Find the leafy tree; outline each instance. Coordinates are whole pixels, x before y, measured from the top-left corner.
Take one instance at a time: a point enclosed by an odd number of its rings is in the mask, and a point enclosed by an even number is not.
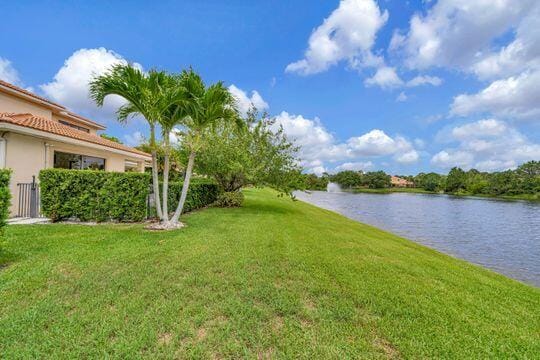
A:
[[[437,191],[442,188],[443,176],[436,173],[432,172],[430,173],[421,173],[414,177],[413,181],[417,186],[422,188],[427,191]]]
[[[518,167],[515,172],[520,184],[519,186],[521,191],[525,193],[533,193],[540,192],[540,161],[531,161],[526,163],[525,163]]]
[[[318,177],[317,175],[313,174],[304,174],[304,186],[306,189],[313,190],[326,190],[329,181],[328,177],[323,177],[325,176]]]
[[[466,188],[466,179],[467,177],[465,172],[461,168],[455,167],[450,170],[450,171],[446,179],[446,185],[445,192],[457,192]]]
[[[197,161],[195,168],[197,173],[212,176],[224,192],[234,192],[248,184],[258,186],[268,186],[286,193],[299,186],[296,177],[300,178],[300,169],[297,165],[298,161],[296,158],[297,148],[286,139],[282,128],[273,131],[274,121],[264,114],[259,118],[256,110],[251,110],[241,125],[231,122],[223,122],[204,131],[204,146],[198,154]],[[184,148],[184,153],[188,153],[189,149]]]
[[[466,178],[465,187],[468,192],[474,194],[481,194],[486,192],[488,188],[489,184],[487,180],[487,173],[482,173],[475,169],[470,169],[466,174]]]
[[[363,185],[362,184],[362,173],[360,172],[350,170],[346,170],[337,173],[331,177],[331,181],[336,183],[340,185],[341,187],[346,188],[351,188]]]
[[[377,171],[375,172],[368,172],[364,175],[365,183],[369,188],[386,188],[391,186],[391,179],[390,175],[388,175],[383,171]]]

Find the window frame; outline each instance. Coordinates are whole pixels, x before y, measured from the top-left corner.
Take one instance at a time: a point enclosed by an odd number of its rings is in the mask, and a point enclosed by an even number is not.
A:
[[[69,169],[76,170],[86,170],[105,171],[106,167],[107,159],[95,156],[80,154],[62,151],[55,150],[53,156],[53,168]],[[64,167],[57,167],[57,155],[59,154],[70,155],[76,157],[78,157],[79,167],[68,168]],[[93,169],[88,167],[84,168],[86,158],[101,160],[103,161],[103,168]]]

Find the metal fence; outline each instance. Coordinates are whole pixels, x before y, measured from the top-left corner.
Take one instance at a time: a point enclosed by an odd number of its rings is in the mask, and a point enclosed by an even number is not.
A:
[[[27,217],[34,218],[41,217],[40,204],[40,193],[39,184],[35,180],[35,176],[33,176],[33,181],[30,183],[17,183],[18,191],[18,217]]]

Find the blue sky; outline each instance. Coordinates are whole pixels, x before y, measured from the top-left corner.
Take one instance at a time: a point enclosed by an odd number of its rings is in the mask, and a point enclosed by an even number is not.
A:
[[[23,1],[2,3],[3,29],[0,33],[0,77],[55,100],[108,126],[107,132],[133,145],[148,131],[143,121],[135,120],[125,127],[114,121],[114,109],[121,102],[113,98],[104,109],[98,109],[88,100],[86,84],[91,73],[100,73],[113,63],[126,61],[139,63],[144,69],[156,68],[177,71],[192,65],[209,82],[223,80],[237,96],[242,108],[252,103],[274,115],[292,139],[303,146],[301,155],[306,171],[318,172],[345,169],[384,170],[394,173],[410,174],[422,171],[444,172],[454,165],[485,170],[502,170],[532,159],[540,161],[540,4],[533,0],[467,1],[461,0],[401,1],[349,0],[337,1],[219,1],[147,2]]]

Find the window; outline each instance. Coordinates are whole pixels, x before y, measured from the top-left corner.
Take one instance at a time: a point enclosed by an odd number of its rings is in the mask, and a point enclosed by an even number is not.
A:
[[[75,169],[105,170],[105,159],[96,157],[68,153],[58,152],[55,151],[54,156],[54,168]]]
[[[59,120],[60,123],[67,126],[89,133],[91,131],[88,128],[82,127],[63,120]]]
[[[125,163],[125,172],[138,172],[138,163],[126,160]]]

